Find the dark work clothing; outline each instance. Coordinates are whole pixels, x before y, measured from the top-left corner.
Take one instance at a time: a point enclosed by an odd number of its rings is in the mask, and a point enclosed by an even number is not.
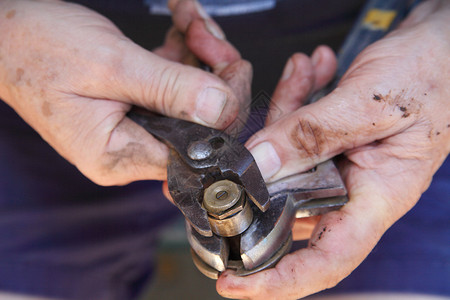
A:
[[[158,182],[137,182],[124,187],[100,187],[90,182],[52,149],[4,103],[0,103],[0,290],[65,298],[88,299],[130,299],[136,296],[142,285],[151,275],[154,243],[157,229],[173,216],[180,214],[163,198]],[[343,282],[328,292],[381,291],[417,292],[450,295],[449,237],[450,163],[448,159],[436,176],[430,188],[416,207],[389,230],[367,260]],[[279,0],[274,9],[240,16],[217,17],[229,39],[254,66],[253,95],[261,91],[272,92],[288,57],[296,51],[310,53],[318,44],[328,44],[337,50],[364,1],[302,0]],[[171,22],[168,16],[149,16],[149,8],[143,1],[99,0],[78,0],[83,4],[107,16],[129,37],[148,50],[160,45]]]

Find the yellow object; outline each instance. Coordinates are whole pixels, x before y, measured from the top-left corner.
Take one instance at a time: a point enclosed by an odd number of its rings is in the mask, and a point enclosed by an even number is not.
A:
[[[371,9],[366,15],[363,21],[363,25],[368,27],[373,30],[385,30],[389,29],[390,26],[396,15],[396,11],[392,10]]]

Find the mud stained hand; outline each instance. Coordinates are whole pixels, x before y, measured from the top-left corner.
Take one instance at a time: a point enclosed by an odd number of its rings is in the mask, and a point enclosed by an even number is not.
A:
[[[165,115],[221,129],[228,127],[235,121],[243,107],[247,107],[250,96],[251,66],[241,59],[239,52],[223,38],[219,38],[207,30],[207,25],[216,24],[207,16],[202,16],[192,9],[192,1],[178,1],[177,10],[188,12],[173,19],[176,26],[182,17],[187,26],[181,31],[175,27],[169,33],[165,44],[154,52],[141,48],[126,37],[106,18],[82,6],[61,1],[0,1],[0,58],[9,57],[0,61],[0,96],[56,150],[93,181],[102,185],[119,185],[142,179],[166,179],[167,148],[144,130],[125,116],[134,104]],[[197,57],[212,65],[215,73],[209,73],[199,70]],[[201,49],[191,46],[198,44],[205,45]],[[220,52],[222,56],[211,55]]]
[[[310,105],[300,107],[267,124],[263,130],[255,134],[247,144],[268,181],[306,170],[321,162],[341,154],[338,165],[348,190],[350,201],[340,210],[323,215],[312,232],[309,247],[285,256],[275,268],[245,277],[237,277],[227,272],[217,281],[217,289],[221,295],[232,298],[259,299],[297,299],[334,286],[354,270],[367,256],[387,229],[413,207],[430,183],[433,175],[442,163],[450,151],[449,107],[450,87],[448,80],[450,76],[450,27],[448,23],[450,5],[449,1],[427,1],[416,8],[400,27],[383,39],[365,49],[354,61],[336,89],[329,95]],[[263,153],[261,145],[270,150]],[[292,86],[278,88],[294,90]],[[274,172],[275,161],[280,165]],[[303,91],[299,89],[297,95],[302,95]],[[284,94],[282,90],[275,93]]]

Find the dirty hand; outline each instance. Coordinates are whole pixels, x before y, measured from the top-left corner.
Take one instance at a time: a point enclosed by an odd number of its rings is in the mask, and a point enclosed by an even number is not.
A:
[[[196,21],[188,23],[181,31],[187,35],[184,41],[174,29],[165,44],[154,53],[140,47],[125,37],[109,20],[94,12],[78,5],[55,0],[40,1],[22,0],[0,0],[0,97],[9,105],[55,149],[90,179],[100,185],[115,185],[143,179],[165,179],[166,173],[167,147],[125,116],[133,104],[172,117],[180,118],[217,128],[223,128],[231,124],[237,116],[241,106],[246,106],[249,91],[243,83],[236,87],[238,78],[249,86],[251,71],[249,64],[241,60],[238,52],[226,42],[217,26],[196,6],[178,4],[179,8],[198,9],[189,16],[197,16]],[[205,72],[197,68],[181,64],[182,58],[189,51],[211,66],[217,75]],[[181,24],[187,17],[180,14],[174,20],[174,24]],[[211,48],[217,48],[223,55],[211,57]]]
[[[333,286],[347,276],[364,260],[387,229],[416,204],[420,196],[427,188],[433,175],[450,151],[450,112],[449,108],[450,90],[450,25],[448,21],[450,6],[449,1],[427,1],[414,10],[400,28],[366,49],[356,59],[336,89],[329,95],[315,103],[285,114],[270,121],[266,128],[254,135],[247,145],[251,150],[266,179],[270,181],[300,171],[306,170],[343,152],[339,167],[348,189],[350,202],[340,210],[323,215],[315,228],[309,243],[309,247],[285,256],[276,267],[247,277],[237,277],[226,271],[217,282],[218,292],[225,297],[259,299],[297,299]],[[295,108],[295,98],[301,91],[296,94],[286,93],[277,106]],[[298,76],[295,67],[290,76]]]

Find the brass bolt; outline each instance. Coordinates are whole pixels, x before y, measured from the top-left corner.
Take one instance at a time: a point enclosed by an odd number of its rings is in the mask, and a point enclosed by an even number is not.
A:
[[[245,192],[241,186],[229,180],[223,180],[216,182],[206,189],[204,193],[203,205],[208,213],[208,219],[211,225],[213,232],[220,236],[232,237],[239,234],[246,230],[250,225],[253,217],[252,210],[245,194]]]
[[[220,219],[225,217],[229,215],[229,210],[232,209],[236,214],[236,205],[243,196],[243,192],[241,186],[231,181],[227,180],[222,180],[216,182],[207,188],[204,193],[203,206],[207,210],[209,214]],[[239,210],[243,210],[238,208]]]
[[[226,191],[220,191],[216,194],[216,198],[220,200],[225,200],[228,196],[228,192]]]

